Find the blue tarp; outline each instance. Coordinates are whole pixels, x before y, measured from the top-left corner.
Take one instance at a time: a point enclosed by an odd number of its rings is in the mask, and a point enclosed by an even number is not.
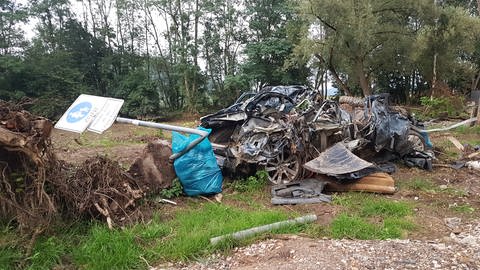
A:
[[[186,153],[174,161],[174,169],[183,187],[185,193],[189,196],[206,195],[220,193],[222,190],[222,184],[223,178],[211,145],[207,137],[204,140]],[[186,136],[176,132],[172,132],[172,150],[174,154],[180,152],[192,142],[201,136],[194,134]],[[210,134],[211,130],[200,127],[197,129],[209,132]]]

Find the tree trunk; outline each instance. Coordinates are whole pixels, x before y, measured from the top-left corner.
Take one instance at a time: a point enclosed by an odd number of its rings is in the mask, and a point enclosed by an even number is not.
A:
[[[364,96],[368,96],[372,94],[371,87],[366,74],[363,67],[363,63],[361,60],[357,60],[356,65],[355,63],[356,68],[356,72],[358,77],[360,86],[362,89],[363,94]]]
[[[332,48],[330,54],[329,59],[329,63],[327,64],[325,60],[321,55],[317,54],[315,54],[315,56],[322,64],[327,65],[328,70],[329,70],[333,77],[335,81],[343,92],[344,92],[345,95],[351,95],[351,92],[348,86],[342,81],[333,65],[332,60],[332,56],[333,50]]]

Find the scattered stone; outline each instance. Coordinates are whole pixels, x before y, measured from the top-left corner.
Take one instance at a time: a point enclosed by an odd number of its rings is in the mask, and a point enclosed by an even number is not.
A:
[[[339,240],[333,239],[317,239],[301,238],[271,239],[245,247],[236,248],[232,254],[222,255],[218,258],[186,265],[179,265],[170,269],[260,269],[264,270],[275,269],[480,269],[480,220],[476,220],[474,224],[461,224],[461,219],[457,218],[445,219],[446,224],[461,227],[463,231],[459,234],[452,233],[449,238],[428,241],[418,240],[368,240],[364,241],[343,239]],[[278,246],[281,246],[283,256],[279,256]],[[258,255],[252,259],[252,255]]]
[[[458,228],[461,224],[461,218],[455,217],[451,217],[453,218],[444,218],[445,225],[449,228],[453,230]]]

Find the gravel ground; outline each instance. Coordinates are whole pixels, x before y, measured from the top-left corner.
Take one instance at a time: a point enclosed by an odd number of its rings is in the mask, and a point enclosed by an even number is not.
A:
[[[264,270],[269,269],[480,269],[480,220],[470,224],[453,224],[451,234],[440,239],[430,241],[412,240],[351,240],[313,239],[296,236],[288,236],[281,238],[271,239],[244,247],[237,248],[229,255],[215,254],[201,261],[194,262],[190,264],[171,265],[163,265],[153,269],[260,269]],[[451,221],[446,220],[446,226],[450,225]]]

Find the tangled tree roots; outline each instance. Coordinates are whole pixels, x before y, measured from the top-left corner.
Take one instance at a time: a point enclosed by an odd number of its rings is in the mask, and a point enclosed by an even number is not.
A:
[[[46,188],[48,175],[55,175],[58,167],[57,161],[50,146],[50,134],[53,126],[50,121],[44,118],[35,116],[22,109],[21,104],[8,103],[0,100],[0,218],[15,219],[21,229],[33,230],[36,235],[46,228],[56,209],[52,196],[46,192]]]
[[[51,122],[47,119],[35,116],[22,109],[21,104],[14,104],[6,102],[0,100],[0,219],[17,221],[19,229],[27,233],[33,233],[32,242],[38,234],[47,228],[52,218],[58,213],[68,216],[95,218],[106,220],[110,228],[115,225],[122,225],[136,220],[141,216],[136,209],[137,201],[143,197],[144,193],[135,180],[120,167],[118,163],[103,157],[90,158],[79,169],[56,159],[51,146],[50,134],[53,127]]]
[[[110,229],[114,226],[133,222],[141,216],[136,207],[136,202],[143,197],[144,193],[142,189],[138,186],[137,181],[123,170],[118,163],[101,156],[97,156],[84,162],[60,189],[61,196],[66,203],[68,211],[72,214],[105,219]]]

